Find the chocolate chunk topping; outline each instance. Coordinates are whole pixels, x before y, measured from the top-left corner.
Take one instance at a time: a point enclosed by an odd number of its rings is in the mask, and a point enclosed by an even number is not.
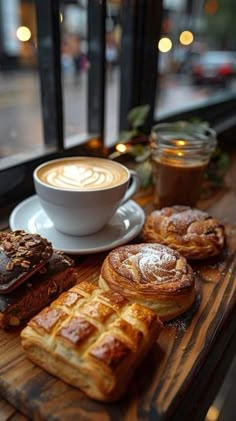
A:
[[[5,253],[7,257],[11,259],[10,266],[12,269],[16,266],[21,266],[26,269],[30,269],[33,264],[37,263],[42,260],[48,261],[52,254],[52,245],[44,238],[43,238],[38,234],[29,234],[22,230],[18,230],[16,231],[2,234],[1,243],[1,250]]]
[[[45,264],[50,258],[53,252],[52,244],[38,234],[29,234],[22,230],[19,230],[11,232],[5,232],[0,234],[0,292],[7,292],[17,286],[28,278],[33,273],[38,269],[45,265]]]

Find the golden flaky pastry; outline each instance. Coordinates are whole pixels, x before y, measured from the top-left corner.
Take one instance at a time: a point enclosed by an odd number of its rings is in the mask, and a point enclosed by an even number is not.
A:
[[[138,304],[131,304],[121,295],[112,291],[104,291],[87,282],[82,282],[61,295],[58,299],[31,320],[21,333],[22,345],[30,359],[51,373],[72,385],[78,387],[90,397],[103,401],[113,401],[119,399],[126,389],[128,383],[135,369],[144,357],[150,348],[156,341],[163,324],[154,312]]]
[[[142,233],[143,240],[147,242],[152,242],[164,244],[178,251],[188,259],[204,259],[218,255],[224,246],[224,227],[217,219],[210,216],[205,212],[185,206],[173,206],[154,211],[146,217]]]
[[[106,289],[110,289],[121,293],[132,302],[137,302],[146,306],[155,311],[163,321],[170,320],[181,314],[191,307],[195,299],[196,294],[195,289],[195,282],[193,272],[191,268],[187,263],[186,259],[177,252],[165,246],[157,244],[133,244],[119,247],[111,251],[107,256],[102,266],[99,281],[99,287]]]

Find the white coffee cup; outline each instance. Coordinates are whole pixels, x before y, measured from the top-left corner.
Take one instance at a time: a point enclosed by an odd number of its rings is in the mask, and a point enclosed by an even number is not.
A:
[[[117,162],[105,158],[89,157],[67,157],[46,162],[37,167],[33,174],[34,185],[41,204],[45,211],[57,230],[65,234],[77,236],[91,235],[102,229],[107,224],[114,213],[120,205],[130,199],[137,191],[140,185],[139,176],[135,171],[129,169]]]

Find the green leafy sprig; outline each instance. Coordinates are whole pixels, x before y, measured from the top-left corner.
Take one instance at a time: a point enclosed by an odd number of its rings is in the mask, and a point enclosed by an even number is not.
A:
[[[217,147],[213,154],[208,166],[205,176],[205,179],[209,181],[215,185],[215,186],[219,186],[219,187],[223,185],[224,177],[229,166],[230,158],[229,160],[229,155],[219,147]]]
[[[119,139],[120,142],[126,142],[135,138],[145,135],[143,131],[143,126],[145,122],[150,111],[150,106],[148,105],[143,105],[135,107],[129,111],[127,115],[127,119],[129,124],[129,130],[121,132]]]

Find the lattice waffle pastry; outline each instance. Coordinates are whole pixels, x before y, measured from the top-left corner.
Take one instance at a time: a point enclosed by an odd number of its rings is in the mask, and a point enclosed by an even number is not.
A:
[[[32,319],[21,333],[22,345],[30,359],[52,374],[85,392],[88,396],[100,401],[113,401],[119,399],[124,392],[135,369],[157,338],[161,328],[162,324],[154,312],[138,304],[131,304],[120,294],[110,291],[104,291],[96,286],[86,282],[82,282],[63,294],[55,301]]]

